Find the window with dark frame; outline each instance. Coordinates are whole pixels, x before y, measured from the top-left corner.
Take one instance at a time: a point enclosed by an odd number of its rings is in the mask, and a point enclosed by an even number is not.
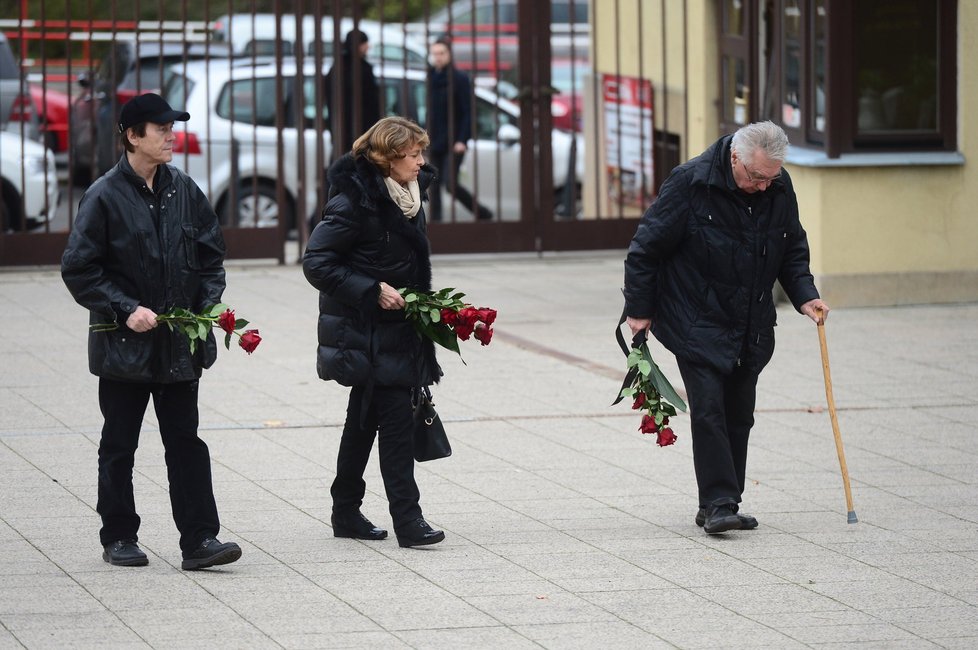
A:
[[[830,157],[857,151],[918,151],[955,150],[957,0],[725,0],[720,2],[719,31],[721,127],[726,133],[749,121],[769,119],[781,125],[795,144],[824,149]]]

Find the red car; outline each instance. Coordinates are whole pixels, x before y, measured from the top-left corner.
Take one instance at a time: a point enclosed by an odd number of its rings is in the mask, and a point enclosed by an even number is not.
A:
[[[575,59],[553,59],[551,70],[551,85],[561,92],[552,97],[551,105],[553,124],[555,128],[571,131],[583,131],[583,92],[586,75],[590,73],[590,65],[587,60]]]
[[[31,97],[40,120],[40,128],[44,144],[55,153],[64,152],[68,150],[68,124],[70,109],[69,95],[49,87],[45,90],[43,86],[35,83],[29,84]]]

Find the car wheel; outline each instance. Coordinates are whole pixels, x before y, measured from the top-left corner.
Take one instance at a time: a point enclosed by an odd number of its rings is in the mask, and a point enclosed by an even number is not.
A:
[[[4,184],[0,189],[0,233],[16,232],[21,230],[22,219],[21,218],[21,202],[18,193],[10,186]]]
[[[266,183],[261,183],[255,186],[245,182],[238,191],[235,198],[236,210],[230,214],[228,209],[231,204],[230,197],[226,197],[222,202],[221,221],[223,226],[269,228],[277,226],[281,217],[291,227],[293,219],[289,196],[286,196],[284,205],[279,204],[277,190],[273,185]]]

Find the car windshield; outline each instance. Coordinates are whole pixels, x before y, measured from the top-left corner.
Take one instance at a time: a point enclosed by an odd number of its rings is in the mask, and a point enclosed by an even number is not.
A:
[[[578,94],[583,93],[583,88],[585,76],[588,71],[588,63],[584,61],[554,61],[552,65],[551,76],[551,84],[563,93],[572,94]]]
[[[19,69],[9,46],[9,42],[4,38],[0,40],[0,79],[20,79],[20,74]]]

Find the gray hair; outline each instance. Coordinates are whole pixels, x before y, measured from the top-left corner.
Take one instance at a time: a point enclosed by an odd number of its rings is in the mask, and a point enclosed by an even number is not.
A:
[[[760,150],[772,161],[783,163],[785,159],[789,143],[787,136],[781,127],[770,121],[765,121],[750,124],[743,126],[734,133],[731,144],[731,149],[737,153],[738,157],[747,161],[751,161],[755,152]]]

